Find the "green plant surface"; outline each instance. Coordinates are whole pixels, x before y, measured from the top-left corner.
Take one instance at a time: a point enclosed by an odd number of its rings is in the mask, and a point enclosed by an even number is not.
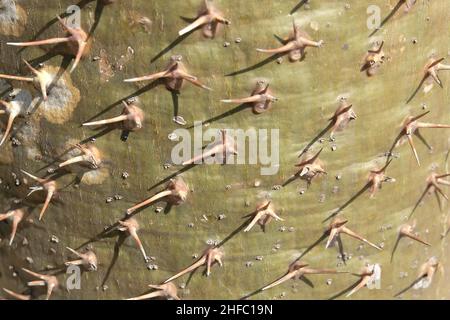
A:
[[[40,129],[27,142],[12,148],[10,140],[2,146],[0,158],[0,208],[6,210],[14,199],[23,199],[28,191],[26,185],[15,186],[11,172],[20,176],[20,168],[43,176],[47,168],[37,171],[55,161],[67,142],[87,139],[96,132],[80,125],[97,115],[96,120],[118,115],[122,109],[121,101],[147,84],[128,84],[122,80],[162,70],[172,54],[181,54],[189,71],[214,90],[209,92],[187,84],[179,96],[179,113],[190,127],[195,121],[207,120],[232,109],[235,105],[220,103],[221,99],[244,97],[251,93],[255,79],[266,78],[278,100],[270,111],[257,115],[247,109],[211,123],[208,128],[257,129],[280,129],[280,168],[276,175],[260,176],[260,165],[199,165],[180,174],[192,189],[187,202],[167,212],[155,213],[154,205],[135,215],[141,226],[138,232],[149,255],[158,269],[149,271],[132,239],[126,239],[107,277],[114,255],[115,237],[91,243],[100,263],[98,272],[83,273],[81,290],[56,290],[54,299],[124,299],[144,293],[148,285],[160,283],[194,261],[193,254],[201,255],[209,240],[221,241],[239,227],[262,199],[269,197],[285,221],[272,221],[263,233],[257,226],[247,233],[239,232],[224,244],[224,267],[213,266],[210,277],[202,276],[202,268],[194,274],[186,286],[188,275],[175,280],[181,299],[238,299],[271,282],[286,272],[288,265],[321,236],[328,223],[322,221],[364,187],[370,170],[382,166],[405,117],[423,112],[423,103],[430,112],[424,121],[448,123],[449,73],[440,72],[443,88],[436,85],[427,94],[421,89],[411,102],[405,103],[421,80],[423,67],[432,53],[446,58],[450,49],[447,32],[450,16],[447,0],[419,0],[407,14],[401,9],[372,38],[366,25],[368,4],[363,1],[312,1],[289,15],[297,1],[251,0],[214,0],[215,5],[233,22],[211,40],[205,39],[199,31],[194,32],[155,61],[150,60],[177,38],[177,32],[187,24],[180,16],[194,17],[201,1],[134,0],[117,2],[104,7],[94,33],[91,52],[69,77],[80,93],[80,100],[69,121],[60,124],[48,122],[39,109],[26,119],[18,119],[13,133],[31,122],[39,124]],[[21,293],[27,285],[20,271],[15,278],[12,273],[24,267],[34,270],[60,265],[68,255],[67,246],[76,248],[122,217],[127,208],[162,189],[164,185],[148,189],[183,168],[179,165],[164,169],[175,143],[167,136],[180,126],[172,121],[174,110],[171,94],[162,85],[139,94],[138,99],[146,115],[143,130],[131,133],[126,143],[120,140],[120,130],[115,130],[97,139],[94,144],[105,155],[108,175],[101,184],[73,184],[74,174],[64,175],[57,183],[64,187],[58,201],[50,205],[42,221],[37,221],[42,201],[38,196],[29,199],[33,204],[31,222],[23,223],[11,248],[8,243],[10,226],[0,222],[0,285]],[[407,239],[401,240],[392,263],[391,255],[400,225],[405,222],[425,187],[425,179],[433,168],[446,173],[449,131],[445,129],[423,129],[422,133],[433,149],[431,153],[418,139],[416,145],[421,161],[419,168],[408,145],[404,144],[393,151],[398,154],[387,170],[388,175],[396,179],[396,183],[386,183],[372,200],[366,191],[342,211],[350,228],[383,248],[381,252],[343,235],[344,251],[353,257],[342,265],[337,248],[326,249],[324,240],[303,257],[312,267],[333,268],[342,271],[359,272],[366,262],[380,264],[382,268],[382,286],[380,290],[361,289],[352,299],[390,299],[414,280],[420,265],[433,255],[437,256],[447,270],[448,239],[440,236],[446,229],[447,203],[441,213],[434,197],[429,196],[414,214],[420,236],[432,244],[429,248]],[[1,73],[26,74],[20,59],[34,60],[46,53],[42,48],[31,47],[24,50],[6,45],[7,41],[27,41],[72,3],[72,1],[16,1],[26,12],[28,21],[22,36],[0,36]],[[336,141],[317,142],[311,150],[324,149],[320,156],[326,166],[327,175],[313,180],[309,188],[299,179],[280,189],[275,190],[296,171],[297,155],[328,123],[338,105],[338,96],[347,95],[358,116],[345,130],[336,134]],[[308,276],[314,287],[293,280],[251,297],[261,299],[328,299],[356,282],[358,278],[350,274]],[[323,48],[309,48],[304,62],[290,63],[285,55],[281,64],[274,60],[256,69],[234,76],[225,75],[254,65],[270,56],[254,49],[275,47],[280,44],[273,35],[284,37],[291,31],[293,19],[315,40],[324,39]],[[373,41],[382,39],[388,59],[371,79],[360,71],[361,61]],[[410,290],[400,297],[411,299],[448,299],[448,273],[437,275],[428,289]],[[96,1],[82,7],[82,24],[86,31],[94,25]],[[378,5],[384,18],[397,1],[373,0],[370,4]],[[53,23],[40,35],[41,39],[63,34],[57,23]],[[59,67],[64,59],[59,55],[44,61],[46,65]],[[29,148],[37,148],[40,161],[27,156]],[[107,203],[106,198],[120,195],[124,198]],[[137,21],[143,17],[150,21],[145,28]],[[129,46],[134,52],[119,69],[127,54]],[[100,72],[100,65],[111,67],[106,74]],[[50,242],[51,235],[58,236],[59,243]],[[62,274],[57,277],[64,285],[66,276]],[[129,172],[129,178],[122,179],[122,172]],[[25,257],[33,258],[31,266]],[[22,245],[24,237],[30,244]]]

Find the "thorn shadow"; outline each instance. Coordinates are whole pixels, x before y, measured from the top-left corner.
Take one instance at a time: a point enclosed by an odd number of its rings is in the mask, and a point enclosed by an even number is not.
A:
[[[331,121],[329,124],[312,139],[302,151],[299,155],[298,157],[300,157],[310,150],[310,148],[320,139],[333,127],[333,123]]]
[[[367,62],[361,66],[360,71],[361,72],[365,72],[373,66],[368,62]]]
[[[423,277],[419,278],[413,281],[412,283],[402,290],[394,295],[394,297],[397,297],[414,287],[414,285],[418,283]]]
[[[307,277],[303,275],[304,276],[300,277],[301,282],[302,281],[310,287],[313,288],[315,287],[312,281],[307,278]]]
[[[132,132],[128,130],[122,130],[120,137],[121,141],[125,142],[128,140],[129,134]]]
[[[402,237],[401,235],[398,235],[392,251],[391,256],[390,262],[392,263],[394,258],[394,255],[398,247],[400,241]]]
[[[329,298],[326,300],[332,300],[336,299],[350,291],[356,287],[360,282],[360,279],[353,284],[346,288]]]
[[[433,148],[426,140],[420,132],[419,130],[416,130],[414,133],[417,138],[426,146],[428,150],[432,151],[433,149]]]
[[[173,204],[169,202],[167,202],[165,207],[164,210],[164,214],[169,214],[171,211],[173,207]]]
[[[178,37],[166,47],[162,50],[155,56],[149,61],[152,63],[156,61],[161,57],[167,53],[171,50],[176,46],[186,39],[189,35],[195,31],[195,30],[190,31],[190,32]]]
[[[408,218],[409,219],[410,219],[416,210],[420,205],[427,194],[428,190],[428,188],[426,188],[424,192],[421,195],[418,200],[415,204]]]
[[[300,176],[301,171],[300,173],[300,171],[291,176],[284,182],[280,185],[283,187],[285,187],[294,181],[298,179],[302,180],[306,182],[306,188],[309,189],[309,186],[310,188],[312,182],[312,178],[309,178],[305,176]]]
[[[341,257],[341,259],[344,265],[346,265],[345,257],[344,252],[344,248],[341,237],[339,236],[341,235],[338,235],[336,241],[337,241],[339,253]]]
[[[2,99],[4,99],[3,97],[6,95],[11,93],[14,88],[13,86],[8,83],[9,84],[4,84],[8,86],[4,91],[0,92],[0,97],[2,97]]]
[[[386,165],[391,159],[393,159],[393,151],[397,146],[397,145],[402,137],[403,137],[403,129],[397,136],[394,140],[392,145],[387,153]]]
[[[220,242],[217,246],[218,247],[220,247],[230,240],[241,231],[252,221],[252,217],[251,217],[246,220],[237,228],[233,231]]]
[[[90,29],[88,33],[88,38],[91,38],[98,26],[104,9],[106,5],[107,4],[102,3],[102,1],[98,0],[97,1],[97,3],[94,14],[94,22]],[[89,0],[87,1],[91,1],[93,0]]]
[[[112,271],[112,270],[116,263],[118,259],[120,251],[120,249],[124,242],[127,237],[125,234],[120,234],[116,242],[114,247],[114,251],[113,258],[112,258],[107,270],[107,271],[101,285],[104,286],[110,275]]]
[[[247,104],[242,104],[238,106],[221,114],[201,122],[202,123],[198,125],[202,125],[206,123],[212,123],[223,119],[251,107],[251,105]],[[195,125],[191,125],[191,126],[186,129],[191,129],[195,127]]]
[[[192,18],[183,16],[179,16],[181,19],[187,23],[191,23],[195,21],[196,19],[197,18]]]
[[[419,91],[421,87],[422,87],[426,80],[426,77],[423,77],[416,89],[415,89],[409,98],[407,99],[406,104],[410,103],[414,98]]]
[[[116,129],[118,128],[116,126],[108,125],[110,126],[106,125],[106,127],[102,126],[103,128],[104,129],[99,132],[94,134],[89,137],[84,139],[80,141],[80,144],[85,144],[92,141],[92,140],[97,139],[103,136]],[[98,130],[100,129],[95,129]]]
[[[238,299],[241,300],[246,300],[251,297],[261,292],[262,292],[262,288],[258,289]]]
[[[290,177],[284,182],[283,182],[281,186],[284,187],[288,185],[294,181],[300,178],[301,177],[297,174],[295,174]]]
[[[301,0],[300,2],[296,4],[292,10],[290,11],[290,15],[294,14],[297,10],[298,10],[304,5],[309,2],[307,1],[309,0]]]
[[[119,222],[115,222],[115,223],[111,225],[104,229],[104,230],[93,237],[89,239],[75,249],[77,251],[86,246],[95,242],[97,242],[108,238],[119,237],[122,233],[121,231],[116,228],[120,225]],[[123,221],[125,219],[119,219]]]
[[[324,220],[321,222],[324,222],[332,218],[338,214],[353,202],[367,190],[369,189],[372,184],[371,182],[367,182],[366,185],[355,194],[345,203],[341,206],[334,212],[328,217]]]
[[[45,63],[55,57],[59,55],[59,54],[51,50],[47,52],[46,52],[42,55],[33,59],[29,60],[30,65],[35,66]]]
[[[171,91],[172,100],[173,104],[174,113],[174,117],[177,117],[179,113],[179,95],[180,93],[175,91]]]
[[[283,45],[287,44],[289,42],[279,36],[275,34],[272,35],[276,38],[276,40],[282,44]]]
[[[327,234],[325,231],[321,236],[321,237],[308,247],[307,248],[306,250],[301,253],[301,255],[295,260],[297,261],[301,259],[303,257],[315,247],[321,243],[322,241],[326,239],[327,235]]]
[[[398,11],[402,5],[403,4],[403,0],[399,0],[395,7],[394,7],[388,15],[384,18],[380,24],[380,26],[373,31],[369,36],[370,37],[371,37],[377,33],[395,14]]]
[[[280,57],[284,56],[287,53],[277,53],[252,66],[224,75],[227,77],[234,76],[249,72],[262,67],[269,63],[274,61]]]
[[[189,273],[188,279],[186,281],[186,288],[189,285],[194,275],[198,270],[200,268],[197,268],[193,270]]]
[[[149,191],[165,183],[179,175],[184,172],[196,166],[196,164],[191,164],[185,166],[179,170],[172,174],[160,181],[148,188],[147,187],[147,191]]]

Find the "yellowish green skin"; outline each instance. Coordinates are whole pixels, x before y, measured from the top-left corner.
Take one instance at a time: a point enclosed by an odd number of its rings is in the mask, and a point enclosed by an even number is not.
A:
[[[71,138],[82,140],[94,133],[80,125],[112,104],[135,92],[139,88],[122,80],[162,70],[171,54],[182,54],[188,70],[215,91],[209,92],[187,84],[179,97],[179,112],[191,126],[195,120],[207,120],[234,107],[219,100],[248,96],[256,78],[266,78],[279,101],[266,113],[255,115],[248,109],[211,124],[215,128],[280,128],[280,171],[274,176],[261,176],[258,165],[198,166],[183,173],[183,177],[193,191],[185,204],[175,207],[168,214],[156,213],[152,206],[136,215],[141,227],[139,234],[149,256],[155,256],[159,269],[149,271],[132,239],[126,240],[103,290],[102,282],[113,257],[115,238],[92,243],[100,264],[98,272],[83,273],[81,290],[57,290],[52,298],[69,299],[123,299],[146,292],[147,284],[157,284],[193,262],[192,254],[202,254],[208,239],[222,240],[246,221],[241,217],[252,212],[265,193],[269,193],[284,222],[270,222],[265,233],[256,227],[247,233],[239,233],[224,245],[224,267],[213,266],[209,279],[198,270],[184,290],[179,289],[179,297],[190,299],[238,299],[267,284],[286,272],[289,264],[320,236],[327,225],[321,221],[363,187],[372,164],[381,166],[385,159],[379,156],[388,151],[406,115],[422,113],[421,102],[431,110],[425,121],[449,123],[447,103],[450,92],[450,75],[444,71],[440,73],[445,88],[435,86],[427,95],[421,90],[409,104],[405,103],[420,81],[423,68],[431,51],[444,58],[450,48],[446,31],[450,17],[447,0],[419,1],[407,15],[402,9],[375,35],[385,41],[384,50],[389,58],[376,76],[369,78],[359,71],[361,60],[371,43],[366,25],[368,5],[363,1],[310,1],[309,9],[302,7],[292,16],[288,14],[298,1],[260,1],[216,0],[216,4],[233,23],[211,40],[204,39],[200,31],[195,32],[151,65],[150,60],[177,37],[177,32],[187,24],[179,16],[194,17],[200,1],[126,0],[105,7],[95,33],[92,51],[71,76],[82,98],[70,121],[56,125],[42,119],[40,136],[47,142],[39,146],[46,160]],[[0,224],[0,285],[21,293],[25,288],[24,279],[13,277],[9,265],[37,270],[61,264],[67,256],[66,246],[76,248],[122,216],[127,208],[161,189],[146,190],[177,171],[180,167],[163,168],[174,145],[167,137],[178,125],[172,121],[173,107],[171,95],[162,85],[138,96],[146,116],[143,129],[130,134],[127,142],[121,142],[117,129],[98,139],[95,144],[111,162],[110,175],[101,185],[69,186],[60,194],[61,204],[51,204],[42,222],[37,221],[40,204],[32,212],[33,224],[20,228],[12,247],[8,247],[9,225]],[[421,237],[432,244],[430,248],[403,238],[391,264],[390,257],[397,235],[397,228],[404,222],[422,192],[432,165],[437,165],[439,172],[445,173],[449,131],[426,129],[421,132],[435,149],[431,154],[418,139],[416,144],[422,163],[418,167],[408,146],[404,145],[395,150],[401,156],[392,162],[387,174],[398,181],[387,185],[371,200],[366,192],[343,210],[351,229],[377,244],[385,243],[381,253],[366,245],[358,252],[358,241],[342,235],[345,251],[354,257],[336,269],[358,272],[366,262],[382,264],[382,285],[380,290],[361,289],[352,299],[390,299],[414,280],[418,266],[431,256],[436,254],[447,269],[448,238],[440,239],[445,227],[447,205],[441,213],[434,197],[428,197],[414,214]],[[324,128],[337,107],[337,97],[344,94],[348,96],[359,118],[335,136],[337,149],[333,152],[326,135],[321,158],[326,164],[327,176],[316,179],[302,196],[299,191],[306,188],[305,181],[297,180],[280,190],[271,190],[294,173],[297,156],[304,146]],[[325,40],[322,49],[310,48],[304,62],[289,63],[286,56],[280,65],[274,61],[252,71],[231,78],[223,75],[254,65],[269,56],[256,52],[255,48],[271,48],[279,45],[273,34],[283,37],[290,33],[294,17],[315,40]],[[327,299],[359,280],[350,274],[309,276],[314,288],[301,281],[290,281],[251,298]],[[18,48],[5,46],[5,41],[26,41],[72,2],[32,0],[22,4],[29,16],[26,31],[20,38],[1,37],[2,49],[0,55],[3,73],[18,73]],[[10,173],[23,169],[34,173],[46,163],[26,159],[23,145],[13,149],[14,164],[1,164],[0,208],[6,210],[13,199],[26,196],[26,186],[15,187]],[[92,59],[104,49],[111,63],[126,54],[128,45],[136,52],[122,71],[117,70],[108,82],[101,81],[99,62]],[[401,297],[417,299],[449,299],[447,274],[436,276],[429,289],[408,291]],[[323,241],[303,258],[313,267],[335,268],[339,261],[337,248],[325,249]],[[82,22],[85,30],[92,26],[96,2],[92,2],[82,9]],[[130,17],[137,12],[152,21],[149,34],[138,24],[130,26]],[[29,61],[45,53],[40,48],[27,48],[20,55]],[[389,0],[374,0],[370,3],[380,6],[383,18],[390,12]],[[96,119],[118,116],[123,106],[118,104]],[[59,27],[55,22],[40,38],[61,35]],[[120,193],[125,199],[106,204],[106,198]],[[56,56],[45,63],[59,67],[62,57]],[[57,182],[63,187],[74,178],[68,174]],[[49,242],[51,234],[59,238],[59,244]],[[187,275],[176,280],[177,285],[187,282]],[[123,170],[131,175],[125,181],[120,177]],[[35,261],[31,266],[24,260],[30,256]],[[29,246],[22,246],[23,237],[28,238]],[[319,25],[318,32],[311,29],[311,23]],[[65,274],[59,276],[60,283],[65,283]],[[9,182],[12,188],[8,191],[3,187]],[[227,215],[224,220],[216,219],[221,214]],[[259,187],[254,186],[255,180],[262,181]],[[279,232],[281,225],[288,230]]]

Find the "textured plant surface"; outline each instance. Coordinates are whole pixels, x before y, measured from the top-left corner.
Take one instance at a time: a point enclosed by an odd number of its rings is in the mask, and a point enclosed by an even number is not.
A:
[[[179,173],[190,189],[186,202],[157,213],[162,201],[134,215],[140,226],[138,233],[150,260],[147,264],[131,236],[120,246],[116,245],[119,235],[90,243],[98,259],[97,271],[82,273],[81,290],[64,290],[66,274],[56,275],[62,285],[51,298],[70,299],[123,299],[146,293],[148,284],[159,284],[201,257],[208,244],[228,239],[223,246],[223,267],[213,266],[209,277],[202,276],[203,266],[190,279],[188,274],[174,280],[181,299],[238,299],[264,286],[285,274],[289,265],[321,237],[329,224],[325,219],[353,198],[339,214],[349,220],[347,227],[380,247],[381,251],[343,234],[342,240],[347,258],[344,265],[336,247],[325,248],[326,238],[301,258],[313,268],[326,268],[359,273],[366,263],[379,263],[382,269],[381,290],[361,289],[350,298],[363,299],[390,299],[413,282],[422,264],[434,255],[447,270],[448,238],[442,237],[447,229],[447,202],[442,198],[442,211],[434,196],[426,196],[410,218],[410,214],[427,185],[427,177],[434,170],[440,174],[448,173],[447,156],[450,145],[448,129],[422,129],[421,133],[432,147],[432,152],[418,139],[414,138],[421,164],[419,168],[407,142],[398,146],[386,173],[397,181],[385,184],[371,199],[368,190],[354,198],[365,185],[370,171],[384,166],[388,152],[400,131],[405,117],[431,111],[419,121],[450,124],[448,105],[450,90],[449,73],[439,71],[443,88],[425,82],[411,100],[407,102],[421,81],[424,67],[433,53],[436,58],[447,57],[450,49],[448,37],[449,5],[445,0],[420,0],[406,13],[403,6],[372,36],[366,24],[368,5],[380,6],[382,18],[387,17],[398,2],[393,0],[356,1],[312,0],[307,4],[292,0],[214,0],[215,4],[232,23],[221,28],[214,39],[206,39],[199,29],[175,42],[178,32],[189,24],[179,16],[194,18],[202,1],[120,0],[103,7],[95,1],[80,1],[82,28],[93,31],[91,51],[69,76],[71,60],[51,53],[49,46],[18,48],[5,43],[63,36],[55,15],[63,14],[72,1],[1,1],[4,6],[20,6],[16,13],[19,21],[3,17],[0,22],[1,74],[30,76],[21,58],[36,66],[42,61],[51,74],[61,73],[46,101],[40,101],[40,92],[27,83],[1,81],[3,99],[13,90],[21,87],[24,101],[33,97],[31,114],[16,119],[10,136],[0,148],[0,209],[5,213],[14,202],[21,201],[31,213],[19,226],[14,242],[9,246],[10,224],[0,222],[0,286],[23,293],[30,278],[21,267],[45,274],[73,257],[65,247],[76,249],[124,216],[125,210],[163,189],[169,177]],[[167,166],[174,143],[167,136],[181,126],[172,121],[176,107],[172,95],[163,85],[152,87],[148,82],[126,83],[122,80],[165,70],[170,56],[180,53],[189,72],[214,91],[209,91],[187,84],[178,97],[178,113],[191,127],[194,121],[209,121],[212,128],[280,128],[280,168],[276,175],[260,176],[260,165],[200,165],[184,171],[182,166]],[[35,192],[26,198],[30,186],[39,185],[22,173],[21,169],[40,177],[69,157],[63,154],[71,145],[84,141],[99,132],[80,124],[118,116],[124,108],[122,100],[136,96],[146,116],[141,129],[130,133],[125,143],[118,128],[96,138],[93,144],[102,154],[102,166],[77,180],[77,172],[69,172],[57,178],[58,194],[48,207],[42,221],[37,220],[45,198],[45,192]],[[297,170],[298,154],[329,124],[342,96],[346,96],[357,116],[343,131],[335,133],[335,141],[330,141],[328,132],[310,148],[315,152],[323,148],[320,156],[328,175],[314,176],[308,189],[306,180],[299,179],[279,188]],[[329,299],[360,280],[352,274],[309,275],[314,287],[293,279],[250,298]],[[255,49],[282,46],[274,35],[284,38],[291,32],[293,19],[315,40],[323,40],[322,48],[308,48],[304,61],[290,63],[287,55],[258,65],[270,56]],[[265,79],[278,100],[269,111],[257,115],[249,108],[227,115],[236,106],[219,100],[250,96],[257,79]],[[264,199],[271,199],[276,212],[284,221],[271,221],[262,232],[258,225],[243,233],[244,216],[250,214]],[[448,273],[437,272],[429,288],[405,291],[400,297],[418,299],[449,299]],[[375,41],[384,42],[385,61],[371,78],[360,70],[364,57]],[[404,237],[399,242],[391,262],[391,257],[401,224],[412,223],[414,218],[420,238],[429,243],[429,247]],[[11,10],[1,9],[0,14],[12,15]],[[15,22],[16,27],[4,26]]]

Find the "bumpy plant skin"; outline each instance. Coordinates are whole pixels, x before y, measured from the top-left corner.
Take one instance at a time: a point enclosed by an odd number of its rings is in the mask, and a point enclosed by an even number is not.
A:
[[[51,299],[123,299],[145,295],[148,283],[162,298],[199,299],[238,299],[258,290],[286,273],[287,266],[299,258],[310,266],[340,273],[312,275],[313,289],[302,281],[290,280],[250,296],[249,299],[450,299],[449,273],[438,272],[440,268],[449,268],[448,249],[448,202],[441,196],[442,211],[433,194],[415,208],[413,218],[409,218],[432,173],[447,175],[450,130],[422,129],[428,147],[414,134],[414,146],[420,158],[419,167],[408,143],[394,145],[405,118],[431,111],[420,122],[449,124],[450,73],[445,70],[448,58],[430,67],[429,63],[447,56],[450,45],[447,29],[450,19],[449,0],[417,0],[407,11],[405,4],[376,31],[367,29],[367,1],[312,0],[291,12],[299,0],[213,0],[213,5],[232,22],[207,39],[202,28],[180,37],[177,33],[190,24],[179,16],[194,18],[203,0],[161,0],[105,1],[100,15],[96,14],[97,1],[84,1],[81,10],[81,27],[91,38],[90,46],[72,73],[73,54],[66,59],[50,45],[21,48],[5,45],[9,42],[23,42],[67,36],[56,18],[73,1],[53,0],[16,1],[27,15],[23,33],[15,35],[0,33],[0,74],[34,76],[21,59],[40,71],[39,66],[67,68],[62,79],[70,79],[81,98],[65,123],[48,122],[44,115],[49,109],[62,118],[67,109],[61,108],[78,95],[73,88],[63,91],[47,90],[49,104],[43,109],[42,92],[26,81],[0,81],[1,100],[10,101],[9,84],[31,93],[0,149],[0,213],[26,209],[10,247],[11,219],[0,221],[0,285],[2,298],[30,299],[27,282],[41,280],[21,268],[47,276],[53,275],[47,266],[59,267],[75,257],[65,247],[81,252],[88,248],[97,255],[97,271],[82,274],[81,290],[64,290],[66,279],[64,273],[50,279]],[[167,138],[180,125],[171,120],[176,115],[183,117],[192,134],[194,121],[209,122],[209,129],[280,129],[280,167],[276,175],[260,176],[260,165],[171,165],[171,151],[177,142]],[[138,233],[149,262],[145,262],[135,240],[114,223],[127,220],[126,209],[166,188],[177,173],[190,186],[185,201],[178,206],[161,200],[135,214],[140,226]],[[178,90],[166,90],[164,80],[159,85],[150,81],[129,83],[122,80],[164,71],[171,56],[181,55],[190,74],[213,90],[204,90],[189,84]],[[305,58],[290,64],[289,53],[273,56],[254,49],[282,47],[273,34],[281,38],[291,34],[293,20],[314,40],[324,40],[321,48],[307,48]],[[124,109],[123,101],[138,106],[145,113],[138,131],[123,139],[111,126],[89,127],[81,124],[117,117]],[[248,106],[225,105],[219,100],[248,97],[261,78],[279,99],[270,111],[255,115]],[[344,259],[335,245],[325,249],[326,237],[314,246],[333,220],[325,220],[338,211],[333,217],[346,216],[349,228],[383,250],[379,250],[343,234]],[[307,154],[315,155],[321,148],[320,159],[327,171],[310,181],[299,178],[281,187],[296,171],[300,152],[319,135]],[[223,267],[213,266],[209,277],[203,276],[204,264],[195,272],[186,288],[187,274],[164,286],[163,282],[198,260],[209,246],[223,250]],[[243,217],[265,201],[271,201],[283,221],[271,221],[262,232],[258,226],[244,233],[245,224]],[[94,146],[101,154],[101,163],[96,167],[84,162],[57,169],[68,158],[67,145]],[[29,187],[41,184],[21,173],[22,169],[39,178],[57,180],[58,195],[46,209],[44,219],[38,220],[47,193],[38,191],[27,197]],[[331,126],[322,137],[343,95],[356,111],[357,120],[330,134]],[[361,59],[383,42],[383,64],[371,78],[361,71]],[[382,183],[382,188],[364,189],[371,171],[383,168],[388,158],[392,160],[386,172],[396,183]],[[372,290],[366,284],[373,273],[366,265],[381,267],[381,288]],[[381,20],[388,17],[396,1],[372,0],[381,10]],[[409,231],[430,246],[403,235],[390,259],[402,225],[416,226]],[[423,274],[427,281],[402,292]],[[8,114],[1,114],[0,135],[4,133]],[[344,290],[364,279],[361,289],[354,292]],[[41,299],[46,298],[47,281],[42,287]],[[450,194],[447,186],[440,183],[443,194]],[[102,235],[105,227],[115,230]]]

